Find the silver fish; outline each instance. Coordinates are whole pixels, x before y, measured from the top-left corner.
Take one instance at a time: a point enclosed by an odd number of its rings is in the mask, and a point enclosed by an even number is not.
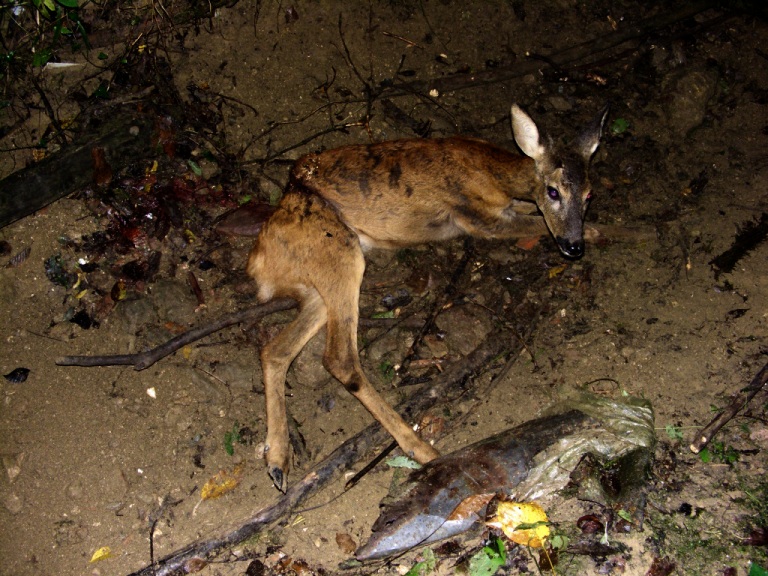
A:
[[[467,530],[476,522],[485,518],[485,505],[476,511],[456,513],[458,506],[470,496],[502,493],[517,500],[541,500],[567,485],[570,473],[587,452],[608,459],[619,458],[639,449],[649,451],[654,443],[653,414],[649,405],[642,401],[617,402],[584,394],[561,406],[552,414],[528,422],[434,460],[410,475],[403,495],[389,502],[385,500],[381,514],[372,527],[372,537],[354,553],[358,560],[369,560],[398,554],[412,548],[456,535]]]

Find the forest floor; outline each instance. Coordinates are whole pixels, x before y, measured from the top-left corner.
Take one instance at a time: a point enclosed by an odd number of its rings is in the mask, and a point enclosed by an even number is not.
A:
[[[516,151],[509,120],[510,104],[519,103],[557,141],[572,139],[606,104],[612,105],[591,173],[595,194],[586,221],[652,229],[652,239],[591,244],[582,260],[565,261],[550,237],[525,246],[503,241],[447,242],[400,252],[371,252],[361,298],[362,319],[387,313],[386,297],[404,296],[397,314],[425,319],[468,249],[474,250],[466,270],[452,284],[455,305],[439,315],[421,355],[436,364],[462,361],[501,322],[509,327],[510,349],[523,334],[525,349],[497,380],[503,362],[486,366],[477,377],[485,386],[430,411],[442,424],[434,445],[444,453],[529,420],[573,389],[646,398],[654,408],[657,439],[643,522],[606,534],[623,547],[605,556],[560,552],[556,574],[751,575],[768,573],[768,430],[764,390],[719,433],[703,457],[688,448],[699,432],[768,361],[768,120],[768,24],[764,15],[701,8],[664,26],[640,27],[650,19],[685,8],[686,4],[638,2],[373,0],[369,3],[298,0],[292,3],[239,1],[195,22],[169,25],[185,4],[87,4],[78,9],[91,43],[56,43],[48,66],[13,72],[8,54],[14,26],[7,29],[0,178],[57,153],[62,140],[114,116],[149,116],[161,137],[146,155],[97,173],[96,182],[0,229],[0,371],[14,376],[0,379],[0,574],[18,576],[117,575],[139,571],[150,563],[150,532],[155,560],[200,539],[224,534],[280,498],[263,466],[265,416],[258,348],[293,312],[279,312],[257,325],[233,326],[188,346],[141,372],[125,366],[85,368],[55,365],[63,355],[133,353],[162,343],[178,333],[255,304],[255,287],[243,270],[252,239],[216,234],[215,218],[249,200],[276,202],[293,160],[305,153],[352,143],[458,134],[479,137]],[[394,472],[382,463],[346,493],[342,477],[256,538],[201,570],[203,574],[337,573],[369,535]],[[322,367],[322,335],[305,348],[289,373],[289,408],[308,450],[289,476],[290,483],[371,421],[370,415]],[[401,387],[394,371],[419,330],[417,322],[388,332],[371,320],[361,331],[363,367],[386,398],[396,404],[420,386]],[[455,574],[459,560],[480,550],[489,531],[479,526],[451,547],[412,551],[389,561],[348,568],[350,574],[403,574],[426,557],[421,574]],[[544,505],[557,532],[575,538],[580,516],[607,517],[602,505],[560,496]],[[502,574],[536,573],[539,554],[510,544]],[[239,477],[238,486],[219,498],[200,500],[201,488],[221,470]],[[515,321],[522,299],[537,306],[533,331]],[[599,47],[598,39],[638,29],[619,44]],[[564,49],[581,46],[578,58],[552,66]],[[521,268],[547,280],[528,287]],[[753,244],[737,243],[737,233],[752,228]],[[736,245],[733,263],[711,262]],[[190,289],[189,274],[197,279],[205,304]],[[108,545],[109,557],[92,563],[93,553]]]

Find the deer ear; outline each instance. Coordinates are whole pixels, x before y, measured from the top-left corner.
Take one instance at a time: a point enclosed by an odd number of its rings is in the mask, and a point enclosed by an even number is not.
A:
[[[545,150],[540,141],[539,131],[534,121],[517,105],[513,104],[511,108],[511,120],[513,133],[515,140],[523,153],[536,161],[540,160],[545,155]]]
[[[580,152],[585,159],[589,160],[596,150],[599,144],[602,132],[609,110],[609,105],[606,105],[598,114],[580,136],[578,140],[578,147]]]

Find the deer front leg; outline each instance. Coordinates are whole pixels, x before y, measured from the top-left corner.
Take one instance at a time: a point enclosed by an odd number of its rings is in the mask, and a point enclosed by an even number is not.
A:
[[[301,350],[326,322],[326,307],[316,292],[301,302],[301,309],[296,319],[286,327],[262,349],[261,359],[265,392],[267,421],[267,432],[265,457],[269,474],[277,488],[283,492],[286,491],[291,452],[285,401],[285,381],[288,369],[291,363]]]

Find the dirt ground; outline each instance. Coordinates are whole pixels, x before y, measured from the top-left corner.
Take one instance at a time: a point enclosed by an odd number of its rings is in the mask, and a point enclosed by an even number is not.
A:
[[[507,70],[634,25],[677,5],[639,2],[373,0],[369,3],[299,0],[289,3],[241,1],[198,24],[168,31],[153,56],[168,61],[176,89],[197,119],[211,113],[211,132],[183,126],[189,146],[159,168],[199,183],[197,220],[119,252],[105,251],[96,269],[81,270],[81,284],[52,281],[51,256],[73,273],[90,257],[86,240],[107,227],[112,216],[89,194],[75,194],[0,230],[9,247],[4,261],[30,247],[29,257],[0,270],[0,370],[30,369],[23,383],[0,378],[0,527],[0,575],[118,575],[138,571],[150,563],[150,526],[154,521],[153,556],[159,558],[198,539],[222,535],[279,498],[260,460],[266,421],[257,346],[292,314],[277,314],[255,327],[231,327],[186,347],[142,372],[123,366],[84,368],[56,366],[62,355],[132,353],[161,343],[180,331],[255,303],[255,290],[243,272],[251,239],[214,235],[210,222],[246,195],[276,200],[292,160],[306,152],[345,144],[426,135],[470,134],[515,150],[509,123],[509,105],[517,101],[558,140],[574,137],[608,101],[612,107],[591,173],[596,194],[587,221],[651,229],[652,239],[610,241],[589,246],[583,260],[564,261],[550,237],[524,248],[509,242],[478,241],[468,269],[456,284],[466,303],[438,317],[439,335],[422,355],[457,361],[481,343],[502,310],[510,325],[515,304],[508,265],[515,263],[550,271],[545,287],[525,296],[540,304],[541,316],[520,357],[490,390],[435,409],[444,426],[434,445],[444,453],[526,421],[571,390],[583,387],[615,397],[629,394],[648,399],[654,407],[658,440],[643,526],[608,535],[627,548],[606,556],[561,554],[557,574],[763,575],[768,565],[765,542],[748,545],[768,520],[768,431],[764,391],[718,435],[706,460],[688,450],[693,437],[768,360],[768,243],[762,241],[738,259],[732,271],[717,274],[710,261],[733,246],[739,229],[768,213],[768,31],[764,16],[708,10],[555,72],[541,59],[541,70],[477,87],[393,96],[388,104],[369,95],[394,83]],[[336,573],[351,556],[346,538],[365,543],[394,472],[382,464],[343,495],[343,477],[232,557],[204,568],[201,574]],[[299,425],[309,454],[291,473],[289,482],[371,421],[366,411],[322,370],[320,335],[301,353],[289,375],[289,410]],[[405,288],[415,297],[403,310],[419,313],[444,286],[466,247],[459,240],[402,253],[372,252],[363,289],[362,318],[383,311],[382,298]],[[113,38],[90,50],[61,54],[82,68],[41,73],[39,79],[60,119],[70,119],[78,110],[76,94],[90,94],[110,72],[99,69],[98,50],[112,57],[137,38],[100,13]],[[417,330],[365,330],[364,368],[389,400],[395,402],[411,393],[390,377]],[[32,162],[32,149],[51,123],[43,106],[34,105],[23,126],[6,134],[0,146],[2,177]],[[579,516],[603,513],[597,504],[561,497],[545,504],[560,533],[575,535]],[[114,308],[102,308],[129,260],[161,252],[156,275],[130,282]],[[438,556],[432,574],[453,574],[457,559],[482,547],[480,528]],[[200,500],[201,489],[220,469],[239,474],[240,485],[220,498]],[[424,556],[421,550],[347,573],[403,574]],[[537,573],[532,554],[517,547],[500,573]],[[200,307],[187,281],[189,270],[197,277],[207,305]],[[153,160],[148,158],[130,176],[151,174]],[[94,552],[107,545],[112,555],[92,563]],[[223,189],[234,203],[208,200]],[[73,321],[81,310],[99,325]],[[137,108],[146,94],[122,105]],[[498,364],[478,377],[490,381]]]

